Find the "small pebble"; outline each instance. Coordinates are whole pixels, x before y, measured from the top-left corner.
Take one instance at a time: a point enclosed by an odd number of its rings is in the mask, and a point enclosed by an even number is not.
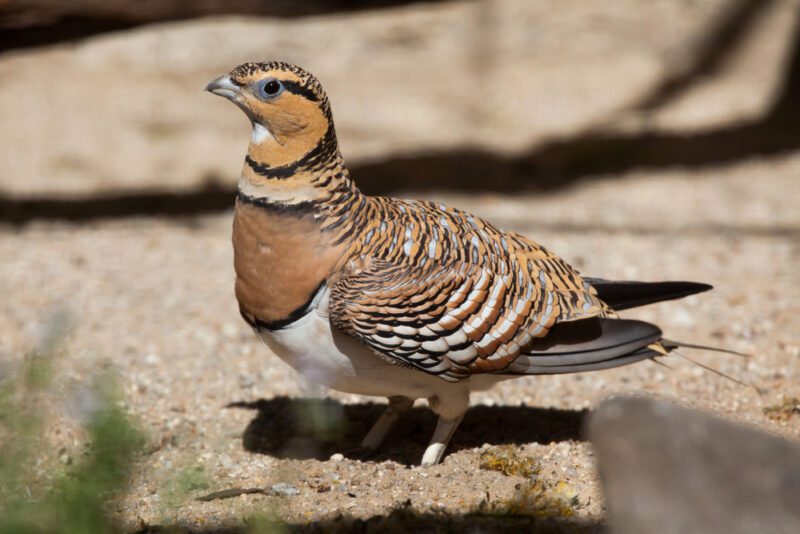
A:
[[[279,483],[271,485],[271,490],[273,494],[278,496],[285,497],[299,495],[300,491],[294,486],[290,484],[284,483]]]
[[[341,461],[345,458],[344,457],[341,453],[336,453],[332,455],[331,454],[330,459],[332,461]]]

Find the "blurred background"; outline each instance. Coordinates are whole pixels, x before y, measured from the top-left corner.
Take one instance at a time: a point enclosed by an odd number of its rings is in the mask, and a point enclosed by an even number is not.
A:
[[[637,168],[708,167],[796,150],[800,128],[796,120],[799,79],[796,4],[790,0],[622,0],[591,6],[579,1],[410,1],[392,0],[265,2],[255,0],[178,2],[4,0],[1,6],[0,114],[4,121],[2,191],[4,199],[87,197],[110,193],[197,192],[214,185],[230,192],[238,173],[248,127],[246,120],[201,91],[207,81],[245,61],[279,58],[305,66],[320,78],[332,101],[342,148],[361,184],[368,190],[417,189],[501,190],[564,186],[579,178]]]
[[[560,474],[583,505],[574,515],[592,525],[603,521],[605,509],[587,443],[580,437],[583,412],[611,393],[646,392],[757,425],[795,440],[800,438],[800,409],[786,403],[800,396],[800,274],[800,0],[429,0],[196,0],[0,0],[0,372],[37,349],[54,313],[71,318],[53,363],[57,394],[68,396],[93,380],[99,367],[116,373],[122,406],[155,445],[137,461],[131,485],[114,510],[125,525],[191,523],[211,514],[223,521],[263,504],[256,496],[218,503],[186,504],[170,485],[177,472],[204,472],[204,489],[292,480],[302,495],[277,513],[286,520],[309,506],[306,483],[338,445],[293,461],[241,441],[242,430],[270,417],[244,410],[219,411],[229,402],[294,398],[310,391],[256,341],[238,316],[232,289],[230,223],[235,187],[249,137],[249,123],[230,104],[203,91],[206,82],[243,62],[279,59],[299,64],[318,76],[331,100],[341,148],[357,183],[368,193],[443,200],[545,244],[589,275],[625,279],[697,279],[717,286],[713,293],[637,311],[635,317],[658,322],[670,337],[740,350],[752,356],[747,361],[707,355],[703,361],[755,386],[748,390],[678,360],[673,371],[648,364],[581,377],[525,378],[478,396],[476,403],[502,407],[487,416],[508,422],[506,433],[467,424],[442,472],[464,483],[446,497],[433,482],[409,482],[407,474],[387,475],[398,495],[370,482],[381,464],[352,464],[364,478],[358,517],[384,516],[406,494],[413,509],[465,513],[489,492],[510,496],[515,485],[494,471],[467,482],[455,471],[477,459],[481,443],[514,442]],[[45,463],[64,464],[87,439],[78,421],[57,411],[40,454]],[[315,521],[346,506],[347,494],[313,492]],[[402,438],[383,458],[411,462],[423,447]],[[416,411],[405,432],[425,435],[432,422]],[[364,407],[365,399],[334,394],[334,402]],[[556,434],[519,431],[533,420]],[[556,411],[507,408],[522,404]]]

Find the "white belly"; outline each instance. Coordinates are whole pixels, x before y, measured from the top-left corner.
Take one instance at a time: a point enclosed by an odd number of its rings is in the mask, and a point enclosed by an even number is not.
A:
[[[278,357],[311,381],[342,392],[373,396],[389,396],[400,395],[412,398],[427,398],[449,394],[460,389],[484,389],[505,378],[497,375],[485,375],[451,383],[424,372],[399,366],[383,358],[353,338],[332,328],[327,316],[327,294],[317,308],[285,328],[274,331],[257,331],[261,338]]]

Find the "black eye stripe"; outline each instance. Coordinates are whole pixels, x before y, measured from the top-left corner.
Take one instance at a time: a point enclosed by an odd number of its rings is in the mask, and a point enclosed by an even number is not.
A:
[[[285,80],[280,80],[286,90],[292,93],[303,97],[307,99],[315,102],[319,100],[318,96],[310,89],[306,87],[295,81]]]

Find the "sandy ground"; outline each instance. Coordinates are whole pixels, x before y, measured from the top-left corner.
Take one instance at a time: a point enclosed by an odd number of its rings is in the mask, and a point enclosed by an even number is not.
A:
[[[298,526],[345,515],[364,519],[388,514],[397,507],[441,517],[469,513],[486,500],[496,503],[509,499],[523,479],[479,468],[482,450],[509,442],[542,463],[541,479],[578,498],[572,521],[599,522],[605,513],[590,448],[581,433],[586,412],[609,395],[632,393],[668,398],[800,441],[800,416],[775,422],[762,409],[800,395],[800,323],[798,319],[800,239],[799,154],[705,171],[674,170],[598,178],[551,195],[428,195],[473,211],[506,228],[522,232],[551,247],[588,274],[623,279],[689,279],[714,283],[714,292],[626,313],[659,324],[670,338],[722,346],[750,354],[749,358],[689,351],[693,357],[755,387],[739,386],[672,355],[669,369],[647,362],[625,368],[582,375],[519,378],[477,395],[441,466],[416,467],[435,420],[423,404],[403,420],[374,461],[360,461],[347,456],[379,413],[381,400],[334,394],[328,404],[309,410],[297,398],[325,393],[307,385],[259,343],[238,316],[232,289],[230,213],[191,219],[137,219],[82,225],[36,223],[0,231],[0,272],[2,361],[14,360],[33,346],[50,311],[67,309],[73,324],[59,355],[57,391],[69,397],[109,365],[119,377],[126,407],[149,434],[149,451],[139,459],[130,489],[118,502],[114,511],[129,528],[176,523],[201,528],[241,524],[243,517],[267,510]],[[61,455],[79,454],[82,436],[74,419],[62,414],[56,417],[41,456],[48,462]],[[282,482],[295,486],[300,494],[286,497],[255,494],[209,502],[195,502],[196,496],[227,488],[266,487]],[[293,413],[305,421],[321,413],[328,422],[321,431],[304,434],[291,422]],[[236,401],[249,407],[225,408]]]

